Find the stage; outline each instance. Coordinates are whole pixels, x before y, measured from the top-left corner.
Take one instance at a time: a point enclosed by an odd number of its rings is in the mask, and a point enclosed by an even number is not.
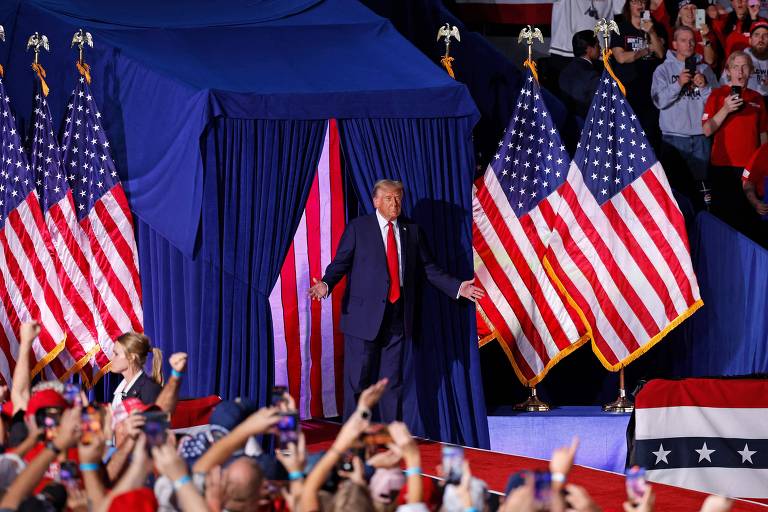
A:
[[[492,492],[503,493],[509,475],[523,469],[547,469],[547,461],[540,459],[485,450],[466,448],[465,456],[471,465],[473,475],[485,481]],[[623,474],[576,465],[573,469],[569,479],[572,483],[583,486],[588,490],[597,504],[605,510],[621,510],[621,505],[626,495],[624,478]],[[705,498],[706,494],[661,484],[653,484],[656,491],[656,510],[667,512],[688,512],[698,509]],[[321,420],[310,420],[301,423],[307,440],[307,450],[311,452],[329,448],[339,429],[339,424]],[[436,478],[435,468],[441,461],[441,443],[427,440],[418,440],[422,456],[422,466],[425,476]],[[768,506],[742,500],[735,500],[732,511],[768,511]],[[526,434],[515,434],[521,437],[520,442],[529,440],[534,431]],[[584,440],[580,452],[584,452],[583,446],[592,446],[592,440]]]
[[[548,459],[555,448],[568,443],[573,436],[578,436],[581,444],[576,460],[579,465],[592,468],[623,473],[627,455],[626,432],[630,417],[629,414],[606,413],[598,406],[572,406],[555,408],[547,412],[518,412],[509,407],[500,407],[489,412],[490,447],[493,452]]]

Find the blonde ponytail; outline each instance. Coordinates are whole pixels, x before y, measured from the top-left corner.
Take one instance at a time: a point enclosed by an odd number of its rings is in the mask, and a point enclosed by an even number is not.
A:
[[[165,385],[164,384],[164,379],[162,371],[162,364],[163,356],[162,351],[158,348],[152,348],[152,362],[151,379],[161,386]]]

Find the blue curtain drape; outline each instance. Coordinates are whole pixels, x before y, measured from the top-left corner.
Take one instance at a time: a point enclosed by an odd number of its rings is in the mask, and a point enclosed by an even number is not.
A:
[[[370,214],[373,210],[370,192],[375,181],[384,177],[403,181],[405,187],[404,214],[421,225],[427,236],[436,260],[444,269],[462,280],[473,276],[471,236],[472,186],[474,158],[471,152],[471,120],[467,118],[441,118],[437,119],[356,119],[340,120],[339,127],[347,164],[347,172],[360,201],[361,210]],[[421,334],[408,349],[405,356],[405,420],[418,434],[445,441],[488,448],[489,440],[475,325],[475,309],[471,303],[449,299],[428,284],[421,291],[420,309],[417,313]]]
[[[768,373],[768,271],[768,251],[707,212],[701,212],[696,218],[691,235],[691,244],[694,268],[697,275],[704,306],[683,325],[680,334],[683,342],[675,346],[674,358],[677,376],[729,376]]]
[[[201,142],[204,160],[202,219],[194,257],[187,257],[147,224],[137,219],[137,231],[144,304],[145,331],[164,352],[184,351],[190,354],[188,375],[182,393],[188,397],[215,393],[230,398],[243,395],[265,404],[273,378],[272,328],[268,297],[276,281],[305,204],[322,147],[326,121],[256,120],[217,118],[208,128]]]

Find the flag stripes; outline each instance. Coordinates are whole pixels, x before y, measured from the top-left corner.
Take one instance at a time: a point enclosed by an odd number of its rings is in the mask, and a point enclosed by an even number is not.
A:
[[[338,328],[344,285],[337,286],[331,298],[323,301],[311,301],[307,293],[313,278],[320,278],[333,257],[345,225],[344,197],[338,131],[335,120],[330,120],[317,169],[300,222],[282,268],[279,279],[270,295],[274,336],[275,358],[275,382],[279,385],[286,385],[296,400],[301,417],[333,417],[340,413],[342,404],[343,338]]]

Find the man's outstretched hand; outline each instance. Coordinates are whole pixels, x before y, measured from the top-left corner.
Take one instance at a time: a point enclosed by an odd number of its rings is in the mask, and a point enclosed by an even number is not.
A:
[[[465,281],[461,283],[459,290],[459,295],[473,301],[475,301],[485,296],[485,292],[481,288],[474,286],[475,278],[471,280]]]
[[[326,284],[316,278],[312,278],[313,286],[309,289],[308,294],[311,298],[315,300],[319,300],[323,299],[327,296],[328,292],[328,288]]]

